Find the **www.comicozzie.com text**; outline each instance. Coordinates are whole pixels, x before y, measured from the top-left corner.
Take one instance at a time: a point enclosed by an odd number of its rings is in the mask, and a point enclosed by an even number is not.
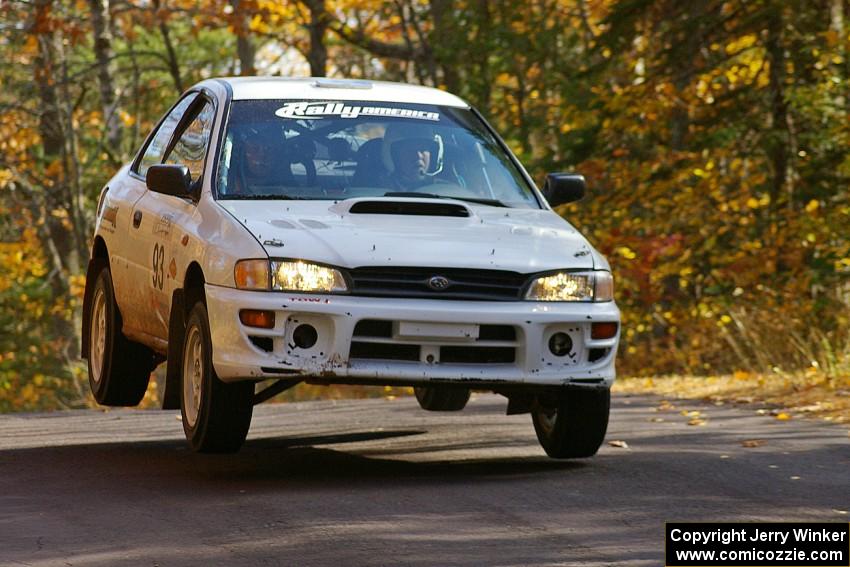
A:
[[[703,543],[721,543],[725,545],[734,542],[774,542],[786,544],[792,535],[795,542],[839,542],[846,541],[847,531],[822,529],[816,530],[809,528],[797,528],[786,530],[764,530],[757,528],[717,529],[708,531],[686,530],[675,528],[670,533],[670,539],[677,542],[682,541],[696,544]]]

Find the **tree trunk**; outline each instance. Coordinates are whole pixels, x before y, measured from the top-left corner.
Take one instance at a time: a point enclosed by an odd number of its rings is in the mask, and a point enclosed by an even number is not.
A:
[[[456,18],[454,0],[431,0],[430,9],[433,22],[433,29],[429,43],[434,46],[434,56],[441,72],[444,85],[451,92],[459,92],[461,83],[458,70],[462,63],[457,56],[457,50],[463,38],[458,37],[458,31],[454,23]]]
[[[475,71],[477,88],[473,98],[477,105],[486,112],[490,111],[491,97],[491,91],[493,82],[490,61],[490,44],[492,33],[492,26],[489,0],[478,0],[476,20],[478,27],[473,40],[474,51],[472,55]]]
[[[328,31],[329,21],[325,0],[304,0],[310,14],[309,32],[310,36],[310,42],[307,57],[312,76],[317,77],[325,77],[327,73],[327,60],[328,56],[325,41],[326,32]]]
[[[842,76],[845,84],[850,76],[850,60],[845,39],[845,11],[844,6],[845,0],[831,0],[830,5],[830,24],[829,29],[836,34],[838,43],[837,51],[844,61],[841,67]],[[846,86],[835,100],[837,107],[847,110],[847,101],[850,100],[850,91]]]
[[[673,38],[673,42],[681,42],[678,56],[673,58],[674,67],[673,83],[675,87],[675,99],[670,118],[670,148],[675,151],[682,151],[687,148],[688,136],[690,124],[690,110],[682,95],[689,87],[696,72],[694,63],[702,46],[702,30],[707,10],[706,0],[696,0],[679,6],[685,11],[683,28],[674,28],[678,37]]]
[[[56,50],[56,32],[50,23],[53,0],[35,0],[35,19],[32,31],[38,41],[38,52],[34,62],[33,73],[39,100],[40,115],[38,129],[41,140],[44,170],[47,174],[45,186],[41,188],[41,195],[32,195],[39,203],[32,203],[44,222],[38,222],[39,236],[52,266],[49,282],[54,302],[67,297],[70,276],[80,273],[80,263],[78,242],[72,224],[75,220],[74,207],[74,196],[68,186],[69,176],[65,146],[65,133],[63,116],[58,104]],[[54,333],[58,336],[69,338],[65,354],[70,359],[77,358],[78,329],[60,313],[53,318]],[[54,211],[68,214],[68,222],[56,215]]]
[[[177,55],[170,37],[170,31],[164,17],[159,14],[161,6],[160,0],[153,0],[153,6],[156,18],[159,20],[158,28],[162,37],[166,52],[169,72],[172,78],[177,92],[182,94],[184,90]]]
[[[118,118],[114,84],[110,68],[110,62],[113,56],[112,47],[112,38],[109,23],[109,0],[88,0],[90,10],[93,36],[93,49],[98,68],[98,83],[102,113],[105,125],[107,151],[116,162],[119,158],[113,152],[120,154],[121,134],[120,122]]]
[[[782,41],[783,21],[781,4],[775,4],[770,7],[767,22],[767,35],[766,50],[770,62],[768,91],[770,98],[770,132],[767,143],[767,151],[772,167],[773,178],[771,184],[771,194],[772,206],[775,210],[783,200],[787,199],[786,206],[790,206],[793,190],[789,173],[792,164],[789,158],[790,136],[790,119],[787,103],[785,99],[786,65],[785,49]]]
[[[241,0],[229,0],[234,12],[234,29],[237,40],[237,55],[240,65],[239,74],[243,76],[251,76],[256,75],[255,59],[256,55],[256,48],[250,35],[248,15],[240,10]]]

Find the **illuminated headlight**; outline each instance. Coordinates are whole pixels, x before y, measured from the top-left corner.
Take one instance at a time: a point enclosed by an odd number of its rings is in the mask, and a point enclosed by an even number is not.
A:
[[[237,287],[241,289],[260,290],[270,290],[328,293],[343,293],[348,291],[348,287],[344,277],[339,270],[332,268],[298,260],[261,260],[242,260],[236,263],[234,271],[234,277]]]
[[[559,301],[563,302],[578,301],[594,301],[598,302],[609,301],[613,300],[613,279],[610,272],[599,270],[600,271],[577,272],[562,272],[540,277],[532,281],[524,299],[536,301]]]
[[[272,289],[279,290],[306,292],[339,293],[348,291],[348,286],[341,272],[337,269],[297,260],[271,261]]]

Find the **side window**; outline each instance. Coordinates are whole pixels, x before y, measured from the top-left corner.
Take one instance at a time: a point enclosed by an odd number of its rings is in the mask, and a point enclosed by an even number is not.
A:
[[[197,97],[197,95],[190,95],[181,100],[173,109],[163,121],[148,145],[139,163],[137,173],[144,177],[149,167],[155,165],[162,163],[162,159],[171,138],[183,115]]]
[[[164,163],[187,166],[191,174],[191,179],[195,182],[202,178],[204,161],[209,142],[215,113],[213,105],[207,101],[195,114],[194,118],[188,124],[167,156]]]

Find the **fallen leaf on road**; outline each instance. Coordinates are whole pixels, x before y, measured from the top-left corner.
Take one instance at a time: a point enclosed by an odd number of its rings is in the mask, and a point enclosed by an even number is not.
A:
[[[762,439],[752,439],[746,440],[741,442],[741,445],[746,448],[754,448],[762,446],[767,442]]]
[[[675,406],[668,401],[666,400],[662,400],[659,405],[656,409],[656,411],[667,411],[675,409]]]
[[[706,425],[707,421],[699,417],[694,417],[688,421],[688,425],[693,426],[699,426]]]
[[[613,440],[608,442],[609,446],[627,449],[629,448],[628,443],[622,440]]]
[[[791,476],[790,479],[793,480],[799,480],[802,478],[799,476]]]
[[[662,418],[658,417],[654,417],[650,419],[651,422],[660,423],[666,421]]]
[[[783,412],[780,413],[776,415],[776,420],[781,420],[783,421],[792,419],[792,417],[790,414]]]

